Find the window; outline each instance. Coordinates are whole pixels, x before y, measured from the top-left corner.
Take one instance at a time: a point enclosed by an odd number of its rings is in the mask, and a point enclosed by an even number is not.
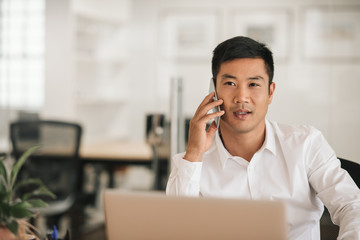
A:
[[[43,106],[44,98],[44,69],[45,15],[45,0],[1,0],[0,3],[0,108],[9,107],[13,109],[39,110]]]

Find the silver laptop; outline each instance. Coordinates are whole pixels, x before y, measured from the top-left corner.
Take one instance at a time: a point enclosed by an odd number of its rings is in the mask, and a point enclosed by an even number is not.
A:
[[[117,190],[105,190],[104,197],[106,226],[107,240],[179,240],[194,239],[199,240],[244,239],[259,240],[263,239],[270,240],[282,240],[287,238],[285,207],[283,203],[270,201],[256,201],[233,199],[181,197],[167,196],[163,193],[125,192]]]

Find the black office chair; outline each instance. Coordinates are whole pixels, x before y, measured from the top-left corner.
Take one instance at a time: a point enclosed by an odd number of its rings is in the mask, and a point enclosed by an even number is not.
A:
[[[50,121],[36,120],[34,121],[22,121],[10,123],[10,136],[12,144],[13,155],[17,160],[25,150],[34,145],[40,145],[39,149],[27,160],[19,174],[19,179],[36,178],[40,178],[49,189],[56,195],[56,199],[43,198],[49,205],[47,208],[39,209],[39,215],[45,217],[49,228],[54,224],[58,225],[60,220],[71,208],[74,204],[76,199],[79,181],[79,151],[82,133],[82,129],[79,124],[60,121]]]
[[[360,164],[357,163],[352,161],[341,158],[337,158],[341,161],[341,167],[347,171],[359,188],[360,188]]]
[[[338,235],[339,227],[333,224],[331,220],[330,215],[327,209],[325,207],[325,210],[320,222],[321,222],[321,239],[328,240],[336,239]],[[359,188],[360,188],[360,164],[357,163],[352,161],[341,158],[337,158],[339,159],[341,163],[341,167],[347,171]]]

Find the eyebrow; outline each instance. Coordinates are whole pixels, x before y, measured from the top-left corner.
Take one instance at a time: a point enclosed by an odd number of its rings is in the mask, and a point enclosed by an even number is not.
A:
[[[237,79],[237,77],[229,74],[223,74],[221,77],[221,79],[224,79],[228,78],[233,79]],[[258,76],[255,76],[247,78],[249,80],[260,80],[264,81],[265,80],[262,76],[256,75]]]
[[[264,80],[262,81],[266,80],[261,76],[255,76],[253,77],[249,77],[248,80]]]
[[[228,74],[223,74],[221,77],[221,79],[231,78],[232,79],[236,79],[236,77],[232,75]]]

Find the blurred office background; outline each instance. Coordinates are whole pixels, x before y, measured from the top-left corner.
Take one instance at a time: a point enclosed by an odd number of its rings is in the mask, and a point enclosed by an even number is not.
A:
[[[84,126],[84,143],[115,139],[143,140],[145,136],[145,116],[149,113],[163,113],[169,119],[171,90],[171,79],[183,79],[183,112],[186,117],[191,117],[199,103],[207,92],[211,74],[210,65],[212,49],[221,41],[236,35],[248,35],[267,43],[274,52],[276,92],[274,101],[270,108],[268,118],[281,122],[313,125],[322,131],[339,156],[360,162],[360,109],[358,105],[360,101],[360,20],[360,2],[356,0],[344,0],[238,1],[227,0],[223,1],[143,0],[108,0],[104,1],[86,0],[1,0],[1,45],[0,94],[1,126],[0,145],[2,149],[8,148],[8,122],[19,117],[19,112],[35,112],[42,118],[63,119],[78,121]]]
[[[253,1],[231,0],[73,0],[0,0],[0,149],[5,152],[11,148],[9,141],[9,123],[20,118],[57,119],[81,123],[84,131],[82,145],[121,139],[125,141],[144,142],[146,138],[146,115],[157,113],[164,114],[167,122],[171,120],[172,83],[178,81],[182,83],[182,117],[190,118],[203,98],[208,92],[211,75],[211,60],[212,50],[219,42],[236,35],[246,35],[268,44],[274,53],[276,90],[274,100],[269,110],[268,118],[280,122],[295,124],[310,124],[320,129],[339,156],[360,163],[360,17],[360,2],[356,0],[257,0]]]

